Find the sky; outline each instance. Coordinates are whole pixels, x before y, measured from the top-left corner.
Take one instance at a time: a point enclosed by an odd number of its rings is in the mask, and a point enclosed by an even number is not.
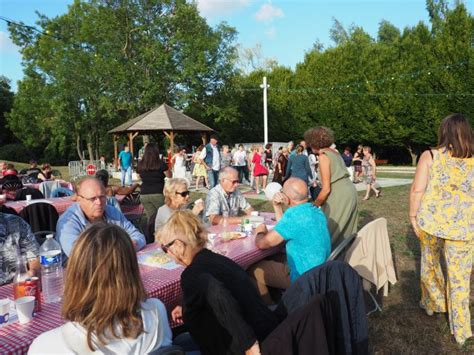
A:
[[[254,48],[260,44],[262,58],[275,59],[279,64],[294,68],[296,64],[303,61],[305,54],[317,40],[327,47],[332,45],[329,34],[335,18],[346,28],[352,25],[360,26],[376,39],[379,22],[385,19],[400,29],[413,26],[421,21],[429,23],[425,0],[306,0],[284,1],[254,0],[197,0],[200,14],[205,17],[210,25],[214,26],[223,21],[236,28],[238,33],[237,42],[244,48]],[[21,21],[28,25],[35,25],[37,18],[36,11],[52,18],[65,13],[72,0],[0,0],[0,15],[15,21]],[[24,76],[18,49],[10,40],[6,23],[0,20],[0,74],[10,79],[12,88],[16,91],[16,82]],[[470,13],[474,13],[474,0],[463,0]]]

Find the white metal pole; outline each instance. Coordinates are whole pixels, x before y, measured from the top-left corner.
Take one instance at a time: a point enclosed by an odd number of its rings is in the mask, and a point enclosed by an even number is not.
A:
[[[265,146],[268,142],[268,122],[267,103],[267,90],[269,86],[268,84],[267,86],[267,79],[265,75],[263,78],[263,84],[259,87],[263,88],[263,102],[264,122],[264,144]]]

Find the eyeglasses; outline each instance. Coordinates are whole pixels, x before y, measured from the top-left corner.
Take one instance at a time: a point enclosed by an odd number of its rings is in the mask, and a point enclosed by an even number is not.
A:
[[[181,192],[175,192],[176,195],[181,195],[183,198],[188,196],[190,193],[189,191],[185,191]]]
[[[87,198],[83,196],[78,194],[78,196],[86,200],[91,203],[93,203],[97,200],[101,200],[99,201],[102,202],[106,200],[107,196],[105,195],[101,195],[93,197]]]
[[[163,252],[167,254],[169,250],[169,249],[177,240],[181,240],[179,239],[175,239],[170,242],[164,245],[161,245],[161,250],[162,248]],[[184,245],[185,243],[181,241]]]
[[[234,185],[239,183],[239,182],[238,178],[237,180],[233,180],[228,178],[224,178],[224,179],[230,181],[233,185],[234,183]]]

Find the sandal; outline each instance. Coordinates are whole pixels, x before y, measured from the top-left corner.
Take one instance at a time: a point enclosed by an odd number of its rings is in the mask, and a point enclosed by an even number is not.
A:
[[[381,196],[381,192],[380,190],[377,194],[376,192],[376,198],[382,197]]]
[[[362,200],[362,201],[366,201],[369,200],[369,197],[364,197]]]

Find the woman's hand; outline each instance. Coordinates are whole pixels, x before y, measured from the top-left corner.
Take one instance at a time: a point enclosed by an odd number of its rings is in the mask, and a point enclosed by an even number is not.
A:
[[[172,320],[177,323],[179,324],[183,324],[182,315],[182,307],[180,306],[176,306],[171,313]]]
[[[252,346],[252,347],[245,351],[245,355],[260,355],[261,353],[260,348],[257,340]]]
[[[202,212],[204,208],[204,204],[202,200],[203,199],[200,199],[195,201],[194,206],[192,210],[193,214],[197,216],[198,215]]]

